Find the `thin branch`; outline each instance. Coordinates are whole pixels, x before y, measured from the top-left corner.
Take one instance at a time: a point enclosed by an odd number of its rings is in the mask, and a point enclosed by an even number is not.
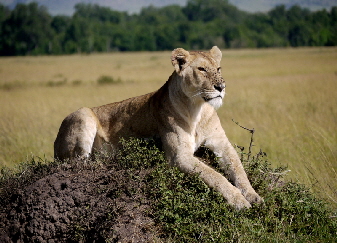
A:
[[[254,133],[255,131],[254,127],[253,129],[250,129],[239,124],[238,122],[234,121],[234,119],[231,120],[240,127],[244,129],[249,131],[250,133]]]
[[[240,127],[250,132],[251,134],[251,138],[249,148],[247,158],[247,160],[248,162],[252,153],[252,147],[254,146],[253,143],[254,140],[253,137],[255,131],[254,127],[253,129],[250,129],[239,124],[238,122],[234,121],[234,119],[231,120]]]

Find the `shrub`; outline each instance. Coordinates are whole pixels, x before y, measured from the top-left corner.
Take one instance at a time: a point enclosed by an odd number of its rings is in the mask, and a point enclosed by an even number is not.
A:
[[[27,87],[27,84],[23,82],[19,81],[14,81],[10,82],[7,82],[0,84],[0,90],[10,91],[15,89]]]
[[[164,163],[157,166],[149,176],[150,185],[148,192],[153,201],[153,211],[156,221],[163,229],[162,237],[167,241],[178,242],[295,242],[316,242],[320,241],[331,242],[336,238],[337,225],[326,203],[314,197],[307,188],[302,185],[282,180],[286,170],[282,168],[271,169],[264,153],[259,153],[244,163],[248,175],[253,186],[265,201],[265,205],[254,205],[251,209],[239,212],[230,207],[220,194],[209,188],[195,175],[187,175],[181,172],[176,168],[172,168]]]
[[[78,86],[82,84],[82,80],[76,79],[78,80],[73,80],[72,83],[73,86]]]
[[[100,85],[110,84],[114,84],[121,83],[122,82],[120,78],[116,79],[110,76],[104,75],[102,76],[101,76],[97,79],[97,83]]]
[[[54,75],[53,78],[46,83],[46,86],[50,87],[54,87],[63,86],[67,84],[67,78],[62,75],[64,74],[56,74],[58,75]]]

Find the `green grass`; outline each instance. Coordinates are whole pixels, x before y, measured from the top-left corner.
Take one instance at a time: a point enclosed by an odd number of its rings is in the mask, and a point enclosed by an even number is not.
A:
[[[245,150],[242,154],[245,168],[252,184],[260,195],[264,197],[265,204],[257,206],[245,211],[237,211],[230,207],[218,193],[210,189],[195,175],[187,175],[181,172],[174,167],[169,167],[165,161],[163,154],[158,148],[154,141],[132,139],[122,141],[123,148],[115,155],[106,154],[90,162],[83,163],[83,167],[92,165],[92,173],[95,173],[95,164],[105,163],[128,170],[128,175],[134,180],[141,180],[145,187],[136,189],[143,191],[151,201],[151,209],[148,213],[153,217],[158,228],[157,235],[158,242],[334,242],[336,238],[337,227],[336,214],[325,202],[315,196],[304,186],[297,183],[283,181],[286,169],[282,167],[273,169],[262,151],[251,155],[247,161],[249,151]],[[58,162],[43,163],[31,160],[23,164],[15,171],[2,169],[0,181],[2,199],[9,198],[15,187],[23,187],[44,176],[54,172],[53,167],[58,166]],[[86,226],[86,222],[77,223],[76,237],[83,240],[87,237],[89,230]],[[199,153],[206,161],[216,164],[210,152],[206,150]],[[139,177],[139,170],[147,171],[147,176]],[[111,215],[117,212],[112,209]],[[71,167],[62,165],[69,170]],[[136,192],[128,191],[132,194]]]

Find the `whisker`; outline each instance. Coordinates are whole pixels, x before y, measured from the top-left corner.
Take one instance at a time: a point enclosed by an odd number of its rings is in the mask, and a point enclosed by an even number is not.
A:
[[[201,95],[212,96],[218,94],[218,92],[217,91],[208,89],[209,90],[205,89],[201,89],[197,90],[193,92],[189,92],[190,98],[192,98],[194,101],[194,97],[195,99],[196,97]]]
[[[199,95],[203,93],[202,90],[198,90],[195,92],[190,92],[191,98],[192,98]],[[193,95],[193,93],[194,93],[194,94]]]
[[[190,97],[193,98],[203,93],[201,92],[199,92],[195,94]]]

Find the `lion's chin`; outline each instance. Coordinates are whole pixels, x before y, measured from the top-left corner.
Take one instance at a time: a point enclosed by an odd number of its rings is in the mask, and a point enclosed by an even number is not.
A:
[[[215,97],[217,98],[210,99],[206,101],[208,103],[216,109],[220,108],[222,104],[222,97]]]

